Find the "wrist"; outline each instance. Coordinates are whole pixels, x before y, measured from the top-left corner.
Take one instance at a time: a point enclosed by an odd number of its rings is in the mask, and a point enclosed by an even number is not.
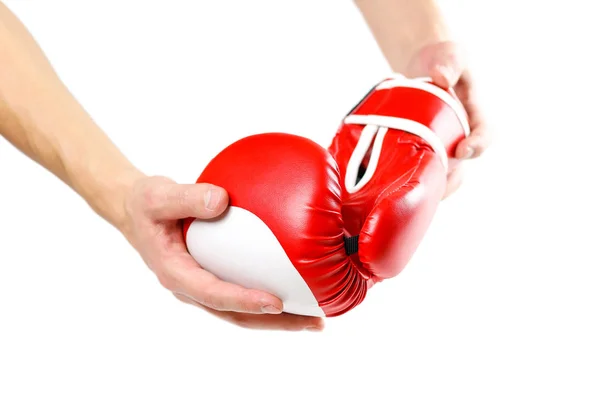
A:
[[[397,50],[389,50],[385,56],[392,70],[410,78],[424,77],[428,75],[430,71],[430,65],[427,64],[428,57],[427,53],[444,43],[451,42],[450,36],[439,30],[433,28],[430,30],[411,37],[406,40],[401,44],[399,44]]]
[[[102,216],[126,237],[129,238],[130,228],[130,221],[128,209],[128,200],[136,184],[142,179],[146,178],[146,175],[142,173],[138,170],[132,167],[131,169],[125,171],[116,179],[113,188],[107,192],[106,204],[107,204],[105,215]]]
[[[117,170],[113,169],[102,176],[97,176],[94,185],[83,185],[80,190],[76,189],[94,211],[101,217],[122,233],[125,237],[129,236],[130,227],[127,209],[127,199],[138,181],[147,176],[131,165],[129,164]]]
[[[440,10],[435,0],[373,0],[367,1],[355,0],[355,3],[363,16],[383,54],[394,71],[410,77],[423,73],[414,71],[414,61],[423,49],[434,44],[451,40],[451,35]]]

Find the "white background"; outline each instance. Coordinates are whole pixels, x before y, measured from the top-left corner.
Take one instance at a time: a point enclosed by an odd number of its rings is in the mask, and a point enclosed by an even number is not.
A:
[[[1,140],[0,149],[0,399],[366,399],[598,399],[600,395],[600,267],[598,171],[600,62],[596,50],[600,31],[592,1],[471,1],[442,2],[454,29],[468,49],[495,135],[493,147],[480,159],[469,162],[465,185],[441,206],[431,229],[408,268],[397,278],[375,287],[361,306],[345,316],[328,320],[325,333],[248,332],[178,302],[161,287],[131,247],[63,184]],[[343,114],[389,70],[359,13],[350,1],[58,1],[5,1],[31,30],[68,86],[121,149],[147,173],[167,175],[181,182],[193,182],[205,163],[224,146],[246,134],[275,130],[301,134],[327,145]]]

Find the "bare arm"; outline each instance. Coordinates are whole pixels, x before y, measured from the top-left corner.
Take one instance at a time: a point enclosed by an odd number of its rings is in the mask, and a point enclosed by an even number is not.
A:
[[[430,45],[451,40],[449,31],[444,21],[443,16],[435,0],[355,0],[355,4],[361,12],[380,48],[393,70],[408,75],[412,73],[409,69],[409,65],[420,50]]]
[[[460,159],[468,159],[478,157],[490,146],[491,138],[477,95],[470,71],[466,68],[464,56],[459,45],[455,43],[436,0],[353,0],[362,14],[382,52],[393,70],[408,77],[429,76],[437,84],[443,87],[453,88],[466,109],[471,127],[471,135],[457,145],[455,156]],[[461,165],[448,174],[447,196],[455,192],[462,182],[462,172],[465,167]]]
[[[0,133],[25,154],[58,177],[77,192],[98,214],[122,232],[165,288],[169,290],[181,301],[201,308],[218,317],[235,324],[251,328],[293,330],[323,330],[323,320],[319,318],[282,314],[282,301],[269,293],[245,288],[222,281],[200,267],[187,251],[178,221],[186,217],[213,218],[221,214],[228,206],[228,194],[221,188],[207,184],[182,185],[164,177],[147,177],[129,162],[70,93],[61,81],[31,35],[13,13],[0,1]]]
[[[142,175],[123,155],[64,86],[40,48],[24,26],[4,4],[0,4],[0,134],[29,157],[54,174],[81,195],[96,212],[116,227],[122,228],[124,218],[123,199],[125,188]]]

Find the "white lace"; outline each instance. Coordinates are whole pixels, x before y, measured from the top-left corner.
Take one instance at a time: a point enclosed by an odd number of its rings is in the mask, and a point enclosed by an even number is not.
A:
[[[447,171],[448,167],[448,156],[444,144],[436,134],[428,127],[418,122],[404,118],[374,115],[363,115],[351,114],[344,119],[344,123],[360,125],[365,125],[362,131],[358,142],[349,160],[345,178],[346,190],[350,193],[355,193],[367,184],[374,174],[380,157],[384,138],[389,128],[401,130],[420,137],[430,145]],[[434,85],[429,84],[430,78],[409,79],[396,73],[393,79],[382,82],[375,90],[389,89],[395,87],[409,87],[424,90],[438,97],[454,110],[462,126],[466,136],[470,135],[470,129],[464,109],[454,97],[444,90]],[[370,160],[363,177],[357,182],[356,181],[361,163],[372,143],[373,145]]]

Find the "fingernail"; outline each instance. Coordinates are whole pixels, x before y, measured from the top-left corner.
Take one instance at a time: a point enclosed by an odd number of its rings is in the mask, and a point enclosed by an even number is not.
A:
[[[216,209],[220,201],[221,195],[221,190],[213,188],[212,188],[205,193],[204,200],[206,209],[211,211]]]
[[[261,309],[263,313],[270,314],[279,314],[283,311],[282,310],[272,305],[266,305],[261,307]]]
[[[455,84],[455,74],[453,69],[446,65],[440,65],[438,68],[439,72],[441,73],[451,86]]]
[[[471,146],[467,147],[464,154],[462,158],[464,159],[468,159],[472,157],[474,153],[474,150]]]

